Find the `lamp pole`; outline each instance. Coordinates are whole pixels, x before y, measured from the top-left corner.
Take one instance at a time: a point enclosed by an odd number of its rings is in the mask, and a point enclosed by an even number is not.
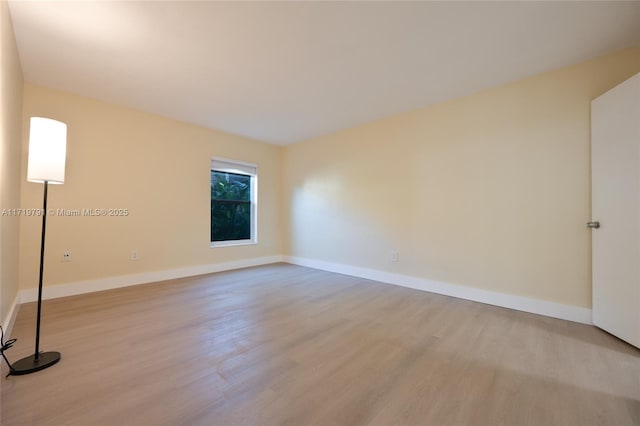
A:
[[[32,373],[46,368],[58,362],[61,358],[60,352],[40,352],[39,348],[40,336],[41,313],[43,282],[45,243],[46,220],[47,214],[48,181],[44,180],[43,212],[41,241],[39,278],[37,309],[36,325],[35,348],[34,354],[23,358],[13,363],[11,367],[9,375],[22,375]]]
[[[39,346],[40,334],[41,314],[43,279],[44,265],[45,243],[46,227],[47,209],[48,187],[48,181],[45,179],[44,184],[43,213],[42,218],[41,246],[40,255],[39,283],[38,290],[37,314],[36,327],[35,351],[34,353],[34,362],[39,362]]]

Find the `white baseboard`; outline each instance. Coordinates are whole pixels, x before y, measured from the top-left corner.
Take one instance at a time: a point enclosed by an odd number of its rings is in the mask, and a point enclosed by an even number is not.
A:
[[[372,280],[473,301],[586,324],[592,324],[592,316],[591,309],[491,291],[470,287],[451,284],[399,274],[312,259],[280,255],[169,270],[149,272],[84,281],[46,287],[43,290],[43,299],[51,299],[173,279],[231,270],[274,263],[283,261],[288,263]],[[15,320],[20,303],[37,301],[37,288],[20,291],[2,325],[8,335]]]
[[[177,269],[148,272],[97,279],[43,287],[43,300],[76,295],[112,289],[148,283],[231,270],[280,262],[282,261],[282,255],[273,256],[197,266]],[[19,297],[20,303],[36,302],[38,293],[37,288],[21,290]]]
[[[288,263],[382,282],[478,302],[556,318],[587,324],[592,324],[592,314],[591,309],[535,299],[464,286],[456,285],[393,273],[306,258],[283,256],[283,261]]]
[[[19,307],[20,293],[18,293],[14,299],[6,316],[2,320],[2,326],[4,333],[5,340],[11,336],[12,329],[16,319],[18,313]]]

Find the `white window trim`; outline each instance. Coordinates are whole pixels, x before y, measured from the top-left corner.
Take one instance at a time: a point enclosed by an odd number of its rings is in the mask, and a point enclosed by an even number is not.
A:
[[[258,187],[257,177],[258,175],[258,168],[257,164],[221,157],[212,157],[210,170],[213,170],[247,175],[251,177],[251,203],[250,207],[251,223],[251,239],[242,240],[210,241],[210,248],[249,245],[256,245],[258,241],[257,209]]]

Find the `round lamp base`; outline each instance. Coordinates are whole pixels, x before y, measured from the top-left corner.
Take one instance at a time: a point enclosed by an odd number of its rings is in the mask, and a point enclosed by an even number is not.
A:
[[[37,361],[35,358],[35,354],[21,359],[13,363],[10,371],[10,375],[23,375],[33,373],[47,368],[57,363],[61,358],[61,354],[58,352],[39,352]]]

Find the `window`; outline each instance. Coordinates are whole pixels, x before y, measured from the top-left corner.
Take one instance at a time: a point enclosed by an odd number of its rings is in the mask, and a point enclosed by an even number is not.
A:
[[[213,158],[211,164],[211,246],[222,246],[246,244],[255,244],[257,240],[256,229],[257,217],[257,166],[253,164],[220,158]]]

